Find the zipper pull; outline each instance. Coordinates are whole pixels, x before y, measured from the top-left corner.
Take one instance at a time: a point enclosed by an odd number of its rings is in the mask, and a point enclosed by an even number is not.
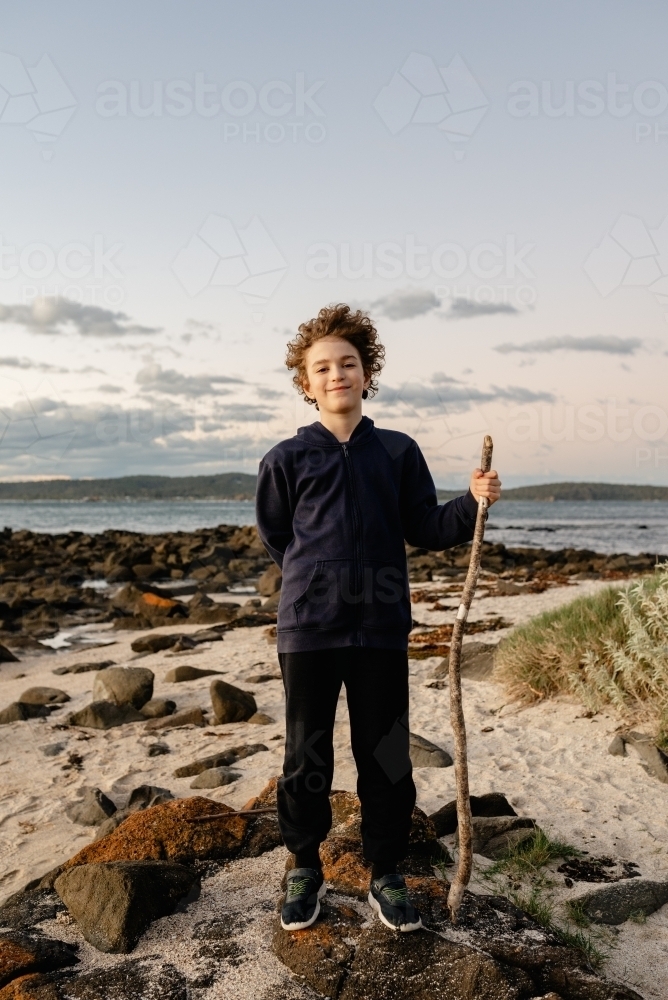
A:
[[[347,443],[343,442],[345,443],[342,443],[342,447],[344,455],[347,459],[348,454],[347,447]]]

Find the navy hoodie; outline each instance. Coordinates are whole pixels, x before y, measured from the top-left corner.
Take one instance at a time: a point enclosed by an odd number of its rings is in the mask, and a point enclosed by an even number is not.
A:
[[[278,612],[278,652],[308,651],[347,646],[407,649],[412,622],[405,544],[439,551],[472,540],[478,504],[470,492],[439,506],[432,477],[417,443],[405,433],[375,428],[373,421],[364,415],[347,442],[342,443],[318,421],[299,429],[297,435],[274,446],[260,462],[256,497],[257,529],[272,559],[282,568],[283,579]]]

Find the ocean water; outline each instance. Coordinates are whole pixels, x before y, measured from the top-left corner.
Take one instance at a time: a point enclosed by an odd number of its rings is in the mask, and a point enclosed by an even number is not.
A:
[[[487,529],[487,540],[513,546],[532,546],[556,549],[569,547],[590,549],[603,553],[651,553],[668,556],[668,502],[551,502],[502,501],[491,508]],[[151,533],[180,530],[190,531],[223,523],[245,525],[255,523],[254,505],[252,501],[227,501],[7,502],[0,502],[0,526],[50,533],[63,533],[74,530],[91,533],[114,529]]]

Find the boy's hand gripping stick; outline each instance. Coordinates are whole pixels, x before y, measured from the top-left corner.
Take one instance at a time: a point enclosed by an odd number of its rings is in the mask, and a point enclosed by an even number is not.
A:
[[[458,866],[448,894],[448,905],[452,923],[456,924],[458,911],[472,872],[472,822],[470,804],[465,723],[462,702],[461,679],[461,648],[468,612],[475,592],[480,566],[485,525],[489,503],[488,498],[480,497],[468,570],[452,634],[449,664],[450,713],[455,749],[455,775],[456,779],[459,855]],[[493,445],[491,436],[484,436],[480,468],[484,474],[491,469]]]

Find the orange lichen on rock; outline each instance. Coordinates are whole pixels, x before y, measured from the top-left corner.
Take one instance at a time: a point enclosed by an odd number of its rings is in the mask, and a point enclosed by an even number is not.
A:
[[[105,837],[86,846],[66,863],[65,867],[90,863],[125,860],[167,860],[186,862],[198,859],[213,859],[233,856],[241,847],[248,825],[248,818],[237,815],[230,819],[214,819],[202,822],[190,822],[195,818],[217,813],[235,812],[228,805],[202,797],[196,796],[167,802],[132,814],[111,833]]]

